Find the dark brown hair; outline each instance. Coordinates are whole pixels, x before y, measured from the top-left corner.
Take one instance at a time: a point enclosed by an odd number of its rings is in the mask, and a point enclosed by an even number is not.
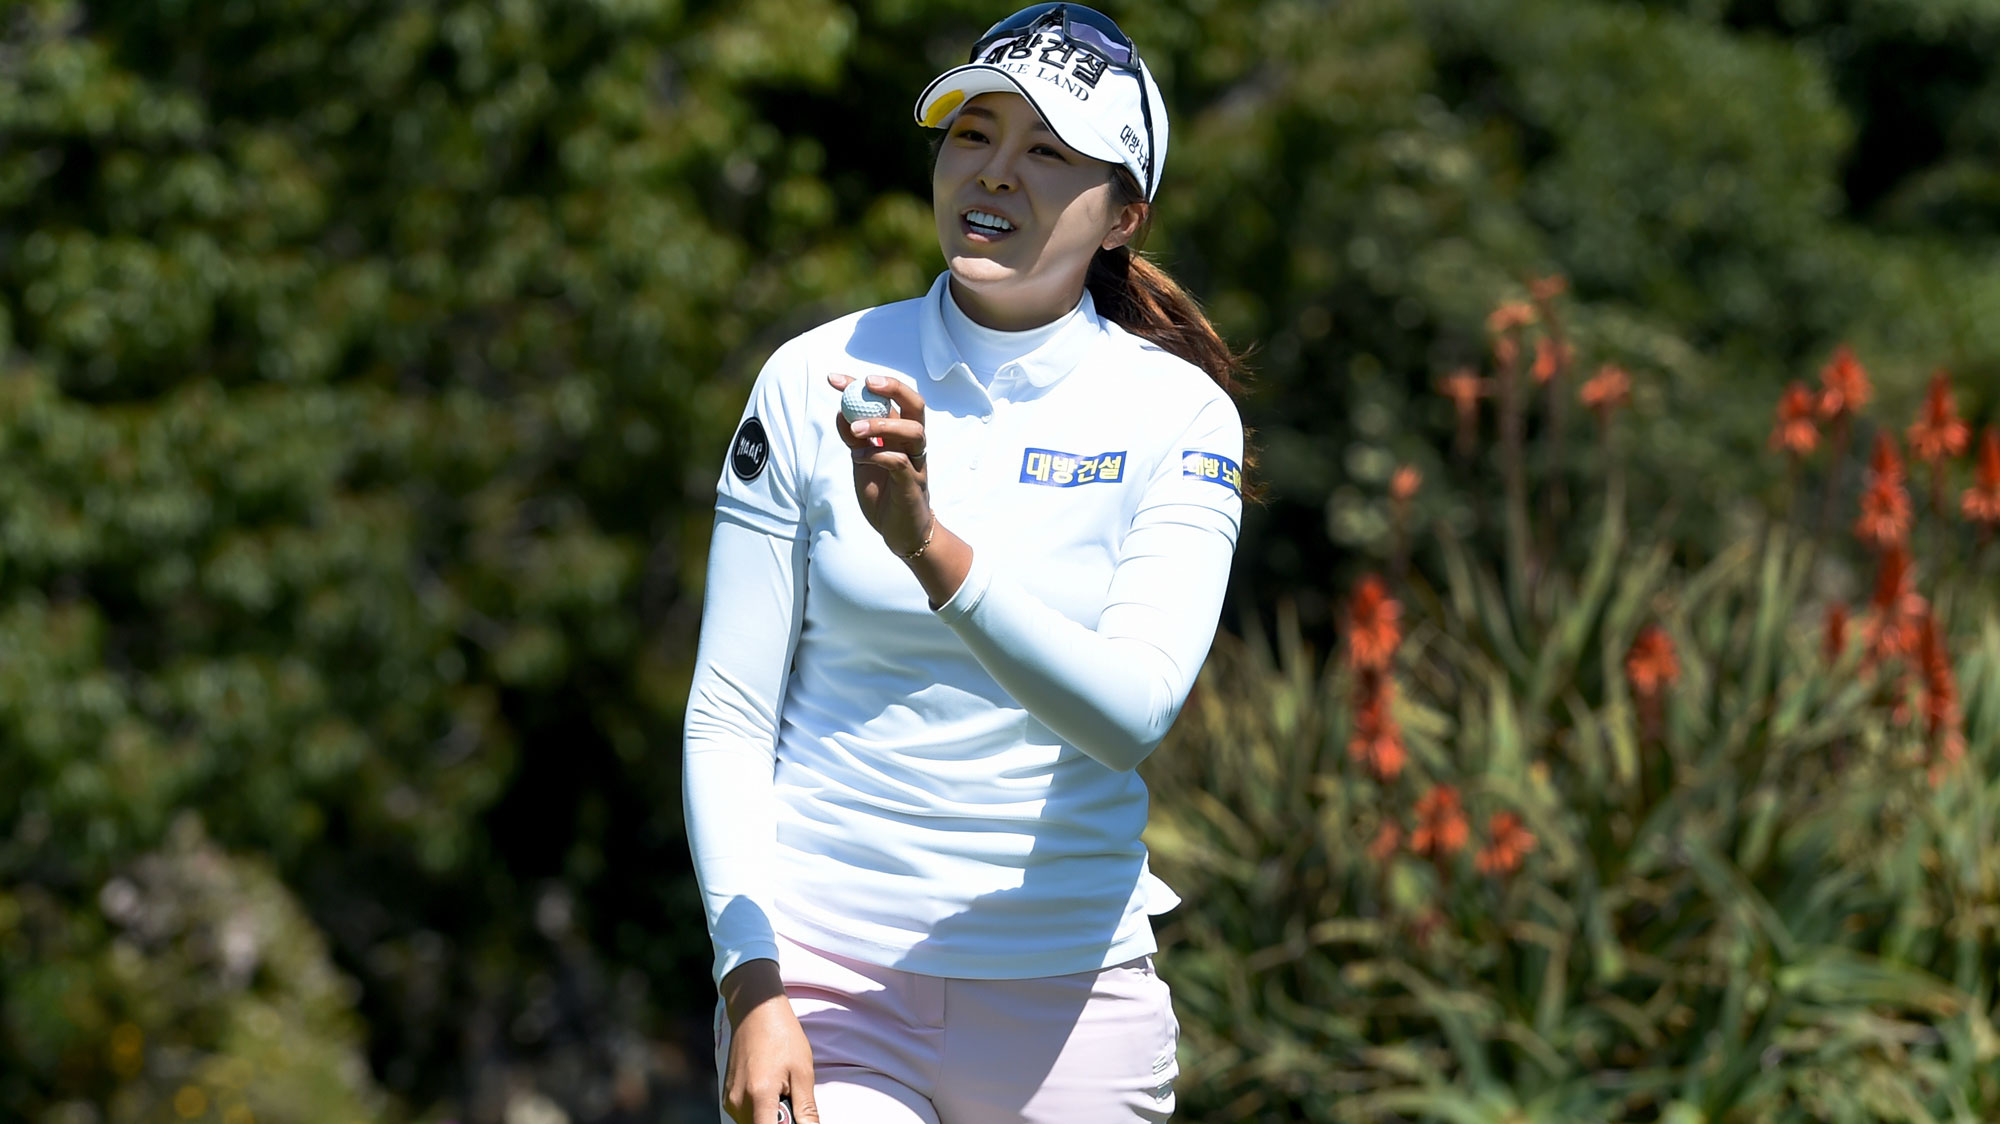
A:
[[[1193,298],[1167,273],[1141,254],[1137,248],[1151,228],[1151,209],[1148,205],[1146,217],[1128,244],[1095,253],[1085,280],[1099,314],[1129,332],[1198,367],[1234,398],[1242,395],[1247,374],[1246,353],[1232,350]],[[1135,176],[1124,166],[1113,166],[1114,203],[1119,207],[1145,200]],[[1263,488],[1248,479],[1256,458],[1251,442],[1252,430],[1244,428],[1244,498],[1253,500],[1262,499]]]
[[[1197,366],[1232,396],[1241,394],[1247,370],[1244,354],[1232,350],[1204,314],[1197,301],[1170,276],[1136,250],[1151,226],[1151,208],[1133,239],[1117,249],[1097,251],[1085,280],[1099,313],[1122,328]],[[1118,193],[1114,200],[1117,207],[1145,200],[1134,175],[1126,168],[1114,165],[1112,181]]]

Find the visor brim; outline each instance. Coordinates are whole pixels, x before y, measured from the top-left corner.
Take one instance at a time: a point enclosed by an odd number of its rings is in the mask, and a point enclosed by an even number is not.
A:
[[[1012,74],[985,63],[964,64],[940,75],[927,86],[915,105],[915,120],[924,127],[946,128],[964,105],[983,93],[1015,93],[1025,98],[1046,126],[1068,147],[1088,157],[1123,166],[1127,156],[1082,119],[1073,115],[1070,103],[1049,99],[1047,105]]]

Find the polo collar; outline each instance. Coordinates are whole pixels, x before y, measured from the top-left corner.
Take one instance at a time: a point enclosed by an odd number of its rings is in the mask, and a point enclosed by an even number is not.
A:
[[[1088,288],[1082,295],[1078,314],[1051,339],[1011,364],[1030,385],[1040,388],[1053,384],[1076,368],[1105,334],[1105,324],[1098,314]],[[970,378],[970,366],[965,364],[944,325],[941,302],[951,299],[948,290],[949,270],[939,275],[923,301],[919,325],[920,346],[926,371],[932,381],[942,380],[955,369],[964,368]]]

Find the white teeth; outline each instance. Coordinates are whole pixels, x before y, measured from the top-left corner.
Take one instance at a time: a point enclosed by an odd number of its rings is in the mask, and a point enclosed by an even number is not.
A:
[[[965,218],[975,225],[999,231],[1010,231],[1014,228],[1012,223],[1002,217],[978,210],[966,212]]]

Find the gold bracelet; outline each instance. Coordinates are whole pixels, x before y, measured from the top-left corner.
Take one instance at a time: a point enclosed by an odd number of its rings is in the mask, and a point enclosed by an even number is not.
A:
[[[906,562],[915,561],[923,555],[934,539],[938,524],[934,513],[931,518],[928,532],[920,546],[911,552],[904,554],[899,554],[900,558]]]

